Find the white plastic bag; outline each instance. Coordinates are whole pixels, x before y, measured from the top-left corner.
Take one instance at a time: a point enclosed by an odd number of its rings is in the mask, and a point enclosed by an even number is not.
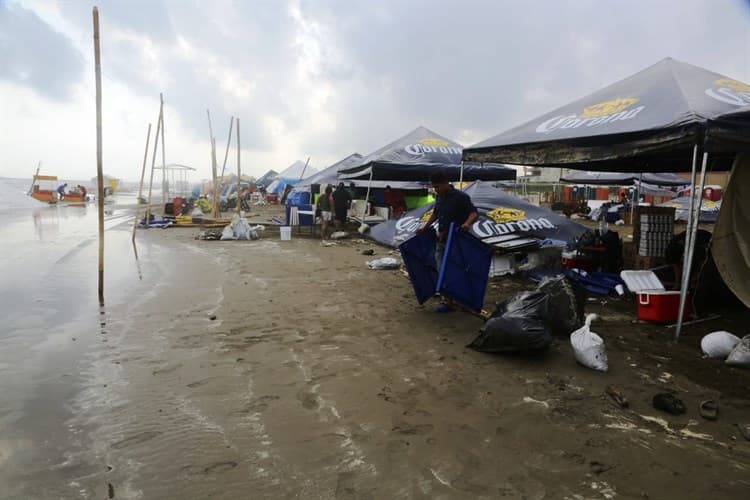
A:
[[[584,326],[573,332],[570,336],[571,343],[576,360],[581,364],[592,369],[605,372],[608,370],[608,362],[603,339],[598,335],[590,330],[590,325],[593,320],[597,318],[597,314],[587,314]]]
[[[223,229],[222,234],[220,240],[224,241],[225,240],[233,240],[237,239],[234,235],[234,231],[231,225],[232,224],[228,225]]]
[[[385,257],[381,258],[366,262],[370,269],[376,269],[380,270],[387,269],[397,269],[400,267],[400,263],[398,259],[391,257]]]
[[[704,336],[701,341],[701,348],[706,357],[713,358],[718,358],[725,359],[740,341],[738,337],[726,331],[715,331]]]
[[[741,367],[750,368],[750,335],[746,335],[741,339],[728,356],[725,362],[729,365]]]

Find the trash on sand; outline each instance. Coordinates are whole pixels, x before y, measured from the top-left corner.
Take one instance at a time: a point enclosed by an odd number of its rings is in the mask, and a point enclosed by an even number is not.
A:
[[[659,393],[654,396],[652,400],[652,404],[654,408],[675,415],[684,414],[686,410],[683,402],[672,394],[668,393]]]
[[[223,231],[218,229],[206,229],[199,234],[199,239],[204,240],[220,240],[222,236]]]
[[[605,393],[611,397],[621,408],[628,408],[629,404],[628,400],[623,396],[621,392],[612,385],[608,385],[605,389]]]
[[[371,269],[382,270],[396,269],[400,268],[401,264],[399,260],[391,257],[384,257],[382,258],[373,260],[367,262],[367,266]]]
[[[750,441],[750,423],[739,423],[737,424],[736,424],[739,430],[741,435],[747,440]]]
[[[745,335],[729,354],[725,362],[729,365],[734,366],[750,368],[750,335]]]
[[[349,234],[347,232],[341,231],[335,231],[337,232],[332,233],[330,237],[332,240],[336,240],[349,238]]]
[[[581,364],[592,369],[605,372],[608,370],[608,362],[603,339],[598,335],[590,330],[590,325],[593,320],[597,318],[597,314],[587,314],[584,326],[575,331],[569,336],[576,360]]]
[[[580,287],[574,285],[572,281],[563,276],[542,279],[536,291],[546,293],[549,297],[546,310],[542,317],[545,321],[547,327],[554,335],[566,336],[575,330],[581,327],[584,321],[584,305],[586,300],[585,293]]]
[[[715,331],[704,336],[701,341],[701,348],[706,357],[713,358],[718,358],[725,359],[740,341],[740,338],[726,331]]]
[[[331,241],[321,241],[321,246],[328,247],[332,247],[337,245],[335,242]]]
[[[253,227],[250,226],[246,218],[240,217],[236,214],[234,214],[230,223],[222,230],[221,240],[253,240],[258,239],[257,231],[259,226]]]
[[[622,219],[617,219],[619,220],[615,221],[615,225],[620,226],[625,225],[625,221]]]
[[[718,415],[718,403],[713,400],[704,400],[700,405],[700,413],[703,418],[710,420],[716,420]]]
[[[470,343],[467,347],[480,352],[511,352],[537,350],[546,348],[552,343],[552,338],[545,324],[544,319],[548,313],[549,294],[542,292],[522,292],[499,304],[492,316],[480,329],[480,335]]]
[[[364,255],[370,256],[375,254],[375,251],[372,249],[366,249],[361,252],[363,256]]]

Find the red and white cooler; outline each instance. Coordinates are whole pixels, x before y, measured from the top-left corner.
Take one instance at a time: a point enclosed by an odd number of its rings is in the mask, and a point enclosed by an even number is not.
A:
[[[620,276],[626,284],[629,290],[637,295],[637,308],[639,320],[663,323],[677,321],[679,314],[680,291],[666,291],[662,283],[652,271],[644,271],[628,270],[621,272]],[[687,319],[689,312],[689,297],[687,299],[683,319]]]

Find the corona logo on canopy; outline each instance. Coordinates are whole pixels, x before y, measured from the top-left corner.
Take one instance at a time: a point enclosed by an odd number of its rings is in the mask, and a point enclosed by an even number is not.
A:
[[[750,86],[742,82],[727,78],[722,78],[713,82],[715,86],[705,90],[705,94],[712,98],[725,103],[737,106],[742,106],[750,104]]]
[[[540,124],[536,129],[536,133],[549,133],[561,129],[579,128],[584,126],[589,127],[593,127],[617,121],[628,120],[636,117],[646,106],[640,106],[632,107],[639,102],[637,98],[627,97],[629,98],[618,98],[588,106],[583,109],[580,115],[559,115],[549,119]]]
[[[498,223],[514,222],[525,219],[525,211],[518,209],[499,207],[487,212],[487,217]]]
[[[462,148],[457,146],[452,146],[449,142],[439,138],[432,137],[423,139],[415,144],[409,144],[404,148],[406,152],[414,156],[422,156],[427,153],[438,153],[454,155],[462,155]]]
[[[425,212],[420,219],[421,222],[426,222],[429,220],[433,213],[433,209],[430,209]]]

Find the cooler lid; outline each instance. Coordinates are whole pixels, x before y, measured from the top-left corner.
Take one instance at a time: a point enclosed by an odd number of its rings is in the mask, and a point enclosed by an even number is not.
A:
[[[620,276],[630,291],[636,293],[646,291],[655,291],[653,290],[665,291],[664,286],[654,272],[646,270],[625,270],[620,273]]]

